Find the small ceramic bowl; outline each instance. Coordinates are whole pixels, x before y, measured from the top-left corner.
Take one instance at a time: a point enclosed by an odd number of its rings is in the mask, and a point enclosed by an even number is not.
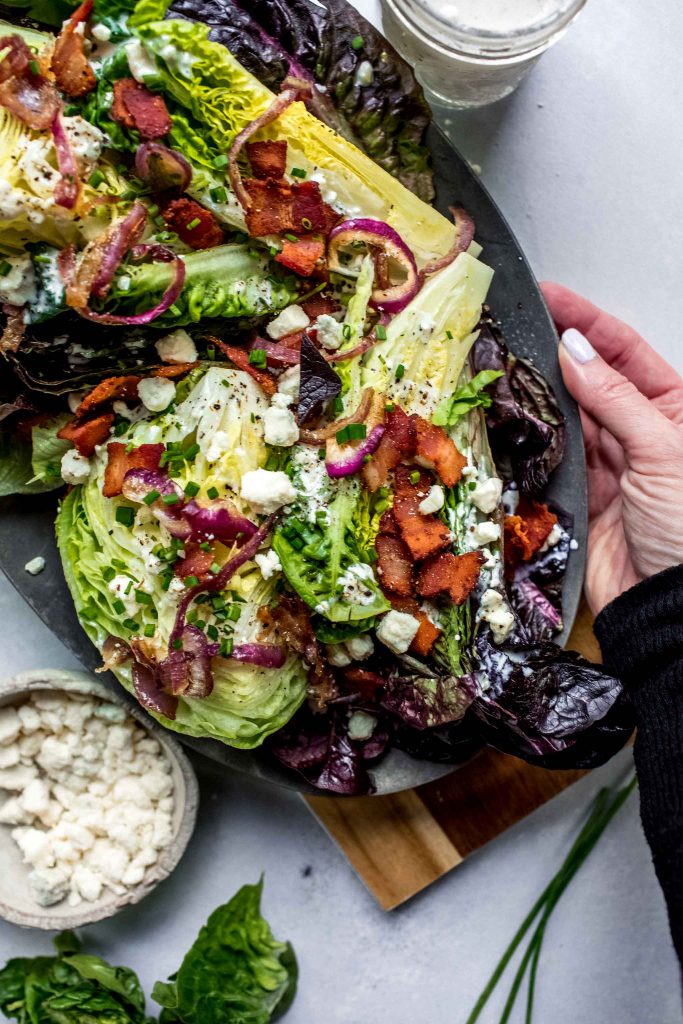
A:
[[[171,765],[174,788],[173,839],[160,853],[158,860],[149,867],[142,882],[118,896],[105,888],[98,900],[69,907],[68,900],[43,908],[36,902],[28,883],[29,866],[24,863],[19,849],[11,836],[11,826],[0,825],[0,916],[20,926],[52,930],[70,929],[111,917],[124,907],[139,902],[173,871],[183,854],[194,829],[198,803],[197,781],[191,765],[177,742],[162,728],[110,689],[86,673],[57,670],[36,670],[22,673],[14,677],[0,681],[0,706],[22,703],[33,691],[59,691],[93,696],[124,707],[127,713],[160,744]]]

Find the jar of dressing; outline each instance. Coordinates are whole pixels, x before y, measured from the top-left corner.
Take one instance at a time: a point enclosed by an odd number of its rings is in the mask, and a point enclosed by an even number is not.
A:
[[[386,37],[414,68],[418,79],[431,97],[444,105],[460,108],[483,106],[498,100],[511,93],[543,53],[560,38],[585,4],[586,0],[382,0],[383,26]]]

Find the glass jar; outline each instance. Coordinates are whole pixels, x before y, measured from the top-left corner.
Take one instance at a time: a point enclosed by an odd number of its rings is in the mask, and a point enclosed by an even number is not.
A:
[[[386,37],[414,68],[418,79],[429,94],[443,105],[459,108],[483,106],[498,100],[511,93],[544,52],[561,37],[585,4],[586,0],[382,0],[383,26]]]

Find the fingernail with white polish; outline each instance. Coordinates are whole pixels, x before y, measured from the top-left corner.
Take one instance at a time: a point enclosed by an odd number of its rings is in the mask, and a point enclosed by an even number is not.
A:
[[[574,328],[569,328],[562,333],[561,342],[571,357],[580,364],[584,364],[593,359],[596,355],[596,351],[584,335]]]

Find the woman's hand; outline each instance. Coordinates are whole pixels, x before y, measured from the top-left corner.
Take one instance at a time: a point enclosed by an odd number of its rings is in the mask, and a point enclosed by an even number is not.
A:
[[[609,602],[637,582],[671,566],[683,563],[683,379],[630,327],[569,290],[552,282],[541,285],[548,305],[561,335],[560,362],[566,386],[580,406],[588,461],[589,525],[586,595],[595,615]]]

